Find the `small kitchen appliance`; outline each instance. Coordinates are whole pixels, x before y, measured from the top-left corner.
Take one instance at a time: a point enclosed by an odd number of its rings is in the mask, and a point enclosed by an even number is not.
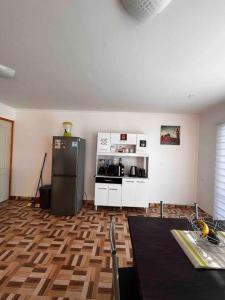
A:
[[[129,176],[132,177],[137,177],[138,173],[138,168],[135,166],[131,166],[130,171],[130,172]]]
[[[146,174],[145,169],[141,168],[138,170],[138,177],[140,177],[145,178],[146,176]]]
[[[106,160],[102,159],[98,162],[100,162],[100,164],[98,172],[99,175],[105,175],[106,173],[105,161]]]
[[[110,164],[107,169],[106,174],[108,176],[118,176],[118,166],[114,164]]]

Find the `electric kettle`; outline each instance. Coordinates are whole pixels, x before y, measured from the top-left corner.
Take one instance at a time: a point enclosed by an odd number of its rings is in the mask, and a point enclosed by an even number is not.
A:
[[[130,172],[129,176],[132,177],[137,177],[138,173],[138,168],[135,166],[131,166],[130,171]]]

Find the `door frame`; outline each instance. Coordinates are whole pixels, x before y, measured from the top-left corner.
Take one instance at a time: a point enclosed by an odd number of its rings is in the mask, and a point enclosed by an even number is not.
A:
[[[11,130],[11,134],[10,149],[10,163],[9,180],[9,199],[11,196],[11,190],[12,174],[12,167],[13,151],[13,145],[14,129],[14,123],[15,121],[0,116],[0,120],[8,122],[12,124]]]

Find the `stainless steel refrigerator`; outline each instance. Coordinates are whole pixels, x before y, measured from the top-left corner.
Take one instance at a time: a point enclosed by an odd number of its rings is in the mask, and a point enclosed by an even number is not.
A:
[[[82,206],[84,190],[84,176],[85,154],[85,140],[78,137],[70,137],[54,136],[53,138],[52,157],[52,183],[51,206],[51,212],[56,215],[63,216],[69,216],[74,215],[79,212]]]

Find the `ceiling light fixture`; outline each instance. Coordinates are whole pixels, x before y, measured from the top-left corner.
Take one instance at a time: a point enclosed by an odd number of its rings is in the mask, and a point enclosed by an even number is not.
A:
[[[3,65],[0,65],[0,77],[8,78],[12,78],[15,77],[16,71],[13,69]]]
[[[172,0],[121,0],[121,1],[123,5],[130,15],[140,20],[144,19],[150,16],[154,16],[160,13]]]

